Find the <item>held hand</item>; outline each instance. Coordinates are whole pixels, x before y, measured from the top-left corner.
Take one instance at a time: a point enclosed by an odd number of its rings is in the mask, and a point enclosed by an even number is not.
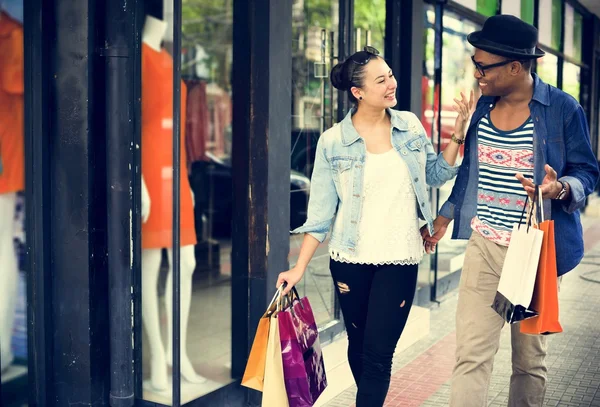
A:
[[[442,238],[446,233],[449,222],[439,217],[434,221],[434,236],[430,235],[426,224],[421,229],[421,235],[423,239],[426,252],[429,254],[434,252],[437,244]]]
[[[454,98],[455,104],[453,108],[458,114],[455,122],[454,133],[456,137],[460,139],[464,139],[466,132],[469,118],[473,112],[475,107],[474,92],[475,91],[471,90],[468,102],[463,92],[460,93],[461,97],[460,101],[458,98]]]
[[[290,292],[291,289],[303,278],[304,270],[293,268],[285,272],[280,273],[277,280],[276,287],[277,289],[286,281],[287,285],[283,291],[283,296]]]
[[[546,174],[542,182],[541,188],[542,194],[543,199],[554,199],[558,195],[562,188],[561,184],[557,180],[557,174],[555,170],[550,166],[546,164],[545,168]],[[522,173],[516,173],[515,177],[519,180],[528,194],[530,199],[533,199],[534,194],[535,190],[535,186],[532,180],[525,178]]]
[[[431,237],[429,233],[428,227],[429,226],[425,225],[421,227],[420,231],[423,241],[424,248],[426,253],[429,254],[433,253],[435,250],[436,244],[430,242],[426,239],[430,239]]]

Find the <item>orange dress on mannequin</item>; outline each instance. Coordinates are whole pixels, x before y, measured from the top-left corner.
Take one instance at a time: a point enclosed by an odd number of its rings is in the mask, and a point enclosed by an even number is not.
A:
[[[24,55],[23,30],[21,25],[2,12],[0,18],[0,168],[0,194],[16,192],[24,189],[24,125],[23,121],[24,65]]]
[[[172,244],[172,221],[173,207],[172,203],[173,133],[173,67],[172,58],[164,48],[159,52],[143,43],[142,55],[142,172],[150,198],[150,214],[147,222],[142,225],[142,249],[170,248]],[[181,247],[196,244],[196,239],[192,199],[187,170],[185,148],[185,122],[186,88],[182,81],[181,90],[181,188],[180,201]]]

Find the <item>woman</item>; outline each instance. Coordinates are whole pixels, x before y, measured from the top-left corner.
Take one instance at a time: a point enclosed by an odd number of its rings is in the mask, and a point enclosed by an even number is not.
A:
[[[356,407],[371,407],[383,405],[389,386],[393,353],[406,323],[415,293],[418,267],[423,255],[424,247],[419,228],[419,217],[425,220],[431,234],[433,218],[429,205],[428,186],[438,187],[455,176],[459,167],[455,164],[460,145],[463,141],[468,117],[473,106],[473,93],[469,102],[461,93],[462,100],[455,99],[458,116],[452,141],[441,155],[436,156],[419,120],[413,113],[393,110],[397,83],[390,68],[373,47],[366,47],[332,69],[330,79],[335,88],[346,91],[355,106],[342,122],[323,133],[318,142],[311,186],[307,222],[292,233],[305,233],[297,265],[278,276],[277,287],[286,282],[285,294],[300,281],[320,242],[324,241],[332,223],[333,227],[329,243],[330,269],[336,288],[349,340],[348,359],[358,390]]]

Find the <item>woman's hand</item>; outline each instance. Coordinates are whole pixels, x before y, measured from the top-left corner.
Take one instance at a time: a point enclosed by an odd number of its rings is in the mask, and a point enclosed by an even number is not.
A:
[[[294,267],[288,271],[280,273],[277,280],[276,287],[277,289],[286,281],[287,285],[283,290],[282,294],[285,295],[290,292],[290,291],[302,278],[305,270]]]
[[[455,136],[459,139],[464,139],[466,134],[467,126],[469,119],[474,110],[475,104],[474,95],[474,91],[471,89],[469,102],[466,98],[463,92],[460,93],[461,97],[460,101],[458,98],[454,98],[455,104],[453,108],[458,114],[455,123],[454,132]]]

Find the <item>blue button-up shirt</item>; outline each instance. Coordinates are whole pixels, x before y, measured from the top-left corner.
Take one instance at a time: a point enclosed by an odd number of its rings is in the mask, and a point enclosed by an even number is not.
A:
[[[586,198],[594,189],[598,181],[599,174],[598,163],[591,148],[589,131],[584,111],[574,98],[562,91],[543,82],[537,75],[533,74],[534,80],[534,92],[529,106],[534,125],[533,145],[534,151],[534,184],[541,184],[546,174],[544,165],[549,164],[557,173],[560,180],[568,183],[572,191],[569,201],[544,200],[544,212],[547,218],[554,219],[558,275],[562,275],[576,267],[583,257],[584,251],[583,236],[579,210],[584,207]],[[482,96],[479,100],[467,132],[465,144],[465,155],[454,186],[448,201],[441,208],[440,215],[454,220],[452,239],[468,239],[472,231],[470,224],[473,217],[477,215],[478,159],[477,124],[495,105],[496,97]]]

